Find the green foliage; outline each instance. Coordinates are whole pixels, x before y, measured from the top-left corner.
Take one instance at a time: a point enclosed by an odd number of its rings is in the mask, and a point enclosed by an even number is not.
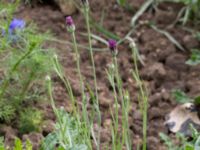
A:
[[[15,139],[14,148],[13,146],[12,150],[23,150],[24,145],[20,139],[18,138]],[[7,150],[9,149],[5,148],[4,141],[4,139],[0,137],[0,150]],[[32,145],[30,141],[28,140],[27,139],[25,146],[25,150],[32,150]]]
[[[15,2],[11,3],[5,3],[0,1],[0,20],[2,17],[6,17],[5,16],[9,19],[11,19],[13,14],[15,11],[20,1],[21,0],[16,0]]]
[[[26,142],[26,150],[32,150],[32,146],[33,147],[31,142],[28,140]]]
[[[194,102],[197,106],[198,105],[200,104],[200,96],[196,96],[198,97],[195,97]]]
[[[177,147],[174,147],[174,143],[173,142],[170,138],[171,137],[169,137],[165,134],[164,133],[160,133],[159,135],[162,141],[164,141],[164,143],[168,148],[170,150],[177,150]]]
[[[196,24],[200,23],[200,1],[198,0],[154,0],[154,3],[157,4],[163,2],[171,2],[180,3],[184,4],[184,6],[180,11],[178,15],[180,17],[182,18],[179,18],[182,23],[184,24],[189,20],[194,20],[192,21]]]
[[[192,49],[192,53],[189,60],[186,61],[186,64],[194,66],[200,64],[200,50],[196,49],[194,49],[193,51]]]
[[[191,125],[192,135],[192,140],[189,141],[188,138],[183,135],[179,133],[176,134],[176,138],[179,142],[179,144],[177,144],[173,143],[173,141],[170,137],[163,133],[161,133],[159,134],[161,139],[164,143],[167,146],[168,150],[199,150],[200,148],[200,133],[192,126]]]
[[[5,149],[4,144],[4,138],[2,137],[0,137],[0,150],[4,150]]]
[[[14,106],[7,101],[5,100],[1,100],[0,103],[0,116],[1,120],[6,121],[4,122],[9,122],[14,118],[15,114],[15,110]]]
[[[180,15],[184,14],[183,15],[182,21],[184,24],[190,19],[194,19],[192,20],[198,21],[200,18],[200,1],[198,0],[170,0],[173,2],[183,3],[185,6],[180,12],[181,14]]]
[[[117,2],[120,6],[124,6],[127,2],[127,0],[117,0]]]
[[[84,138],[82,137],[84,129],[80,126],[79,121],[72,117],[62,109],[58,110],[58,121],[56,124],[56,130],[48,135],[44,140],[42,144],[41,150],[55,150],[55,147],[59,146],[58,150],[87,150],[86,142]]]
[[[20,139],[17,138],[15,141],[15,143],[14,150],[23,150],[23,145]]]
[[[171,92],[173,93],[172,94],[175,99],[178,103],[186,103],[190,102],[196,104],[194,105],[199,105],[200,103],[200,96],[197,96],[193,98],[188,97],[183,91],[179,90],[175,90]]]
[[[173,96],[178,103],[185,103],[193,101],[192,100],[191,98],[186,95],[187,94],[180,90],[174,90],[172,93]]]
[[[12,38],[8,32],[10,23],[12,19],[12,15],[18,5],[19,1],[14,2],[16,3],[5,3],[0,2],[0,32],[5,31],[4,35],[0,35],[0,73],[1,71],[0,78],[0,120],[4,122],[9,122],[12,120],[17,118],[17,114],[20,114],[21,107],[26,107],[30,105],[35,101],[41,100],[41,96],[44,100],[46,96],[44,93],[45,89],[44,83],[44,79],[46,75],[51,73],[52,67],[52,60],[51,62],[52,54],[52,49],[44,49],[44,45],[49,37],[49,33],[39,33],[37,28],[32,24],[26,25],[25,29],[18,31],[16,29],[15,34]]]
[[[22,133],[28,133],[34,131],[39,131],[40,129],[40,128],[42,121],[42,112],[37,109],[33,108],[28,108],[24,109],[24,110],[20,112],[19,119],[19,131]]]
[[[195,36],[199,42],[200,40],[200,32],[196,32],[198,33],[195,33]]]

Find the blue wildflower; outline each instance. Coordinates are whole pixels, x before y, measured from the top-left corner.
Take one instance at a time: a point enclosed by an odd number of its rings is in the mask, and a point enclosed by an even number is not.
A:
[[[23,29],[25,26],[25,21],[21,19],[18,19],[14,18],[11,23],[10,22],[9,29],[8,30],[9,34],[13,34],[14,31],[18,29]]]

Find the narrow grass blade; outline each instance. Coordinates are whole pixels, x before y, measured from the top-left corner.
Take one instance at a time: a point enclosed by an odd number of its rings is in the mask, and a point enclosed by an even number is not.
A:
[[[131,26],[134,27],[136,22],[138,19],[148,8],[154,1],[155,0],[147,0],[136,13],[132,18],[131,22]]]
[[[91,37],[96,40],[102,43],[107,45],[107,41],[99,36],[94,34],[91,34]],[[80,33],[81,35],[86,36],[87,36],[87,33]]]
[[[154,30],[162,34],[168,38],[176,47],[183,51],[185,51],[185,49],[172,35],[168,32],[164,30],[159,29],[154,25],[150,25]]]
[[[126,0],[117,0],[117,1],[120,6],[124,6],[126,4]]]
[[[96,23],[92,22],[93,27],[97,29],[97,31],[98,31],[104,34],[107,38],[111,38],[116,40],[120,40],[120,37],[116,35],[111,32],[110,32],[107,30],[102,26]]]
[[[47,40],[52,42],[56,42],[62,44],[67,44],[71,46],[73,45],[73,43],[69,41],[59,39],[53,38],[48,38]],[[93,51],[107,51],[107,48],[93,48]],[[78,48],[82,48],[88,50],[90,49],[88,47],[81,44],[77,44]]]

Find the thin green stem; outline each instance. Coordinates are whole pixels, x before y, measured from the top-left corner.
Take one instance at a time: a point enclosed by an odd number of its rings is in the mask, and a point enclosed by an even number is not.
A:
[[[146,89],[144,89],[142,82],[139,75],[138,67],[137,63],[138,57],[137,49],[135,46],[133,49],[132,47],[132,52],[133,56],[134,64],[136,79],[137,82],[139,86],[140,92],[140,94],[142,98],[142,105],[143,121],[143,145],[142,149],[145,150],[146,150],[147,146],[147,115],[148,105],[147,94]]]
[[[22,91],[20,94],[19,99],[19,103],[21,103],[24,99],[27,92],[31,83],[33,80],[35,73],[36,72],[32,71],[31,72],[29,75],[28,79],[23,86]]]
[[[83,78],[81,73],[80,64],[80,53],[79,53],[76,40],[75,31],[73,31],[72,34],[73,43],[74,49],[76,56],[76,62],[78,74],[79,78],[81,91],[82,95],[82,100],[83,116],[84,120],[87,126],[89,126],[90,122],[89,124],[89,121],[87,110],[87,106],[86,97],[84,90],[84,85]],[[88,129],[90,128],[85,128],[87,129],[86,136],[89,140],[90,138],[90,131]],[[91,145],[90,143],[89,141],[89,145]]]
[[[115,68],[116,79],[117,81],[117,86],[119,94],[121,101],[122,102],[123,101],[123,97],[122,84],[121,78],[119,74],[118,65],[117,58],[118,57],[114,56],[113,60]]]
[[[99,109],[99,102],[98,95],[97,86],[96,71],[94,60],[93,51],[92,45],[91,34],[90,26],[89,13],[89,5],[85,6],[84,7],[84,13],[86,21],[88,36],[89,45],[90,53],[91,60],[92,64],[93,72],[94,81],[95,91],[96,102],[97,108],[98,119],[98,123],[99,129],[101,125],[101,113]],[[98,140],[97,149],[100,150],[100,129],[98,131]]]
[[[118,100],[117,93],[115,85],[115,80],[114,82],[115,76],[115,67],[113,68],[113,67],[109,68],[108,77],[111,85],[113,89],[114,100],[115,104],[114,111],[114,116],[112,111],[111,109],[111,114],[114,124],[113,122],[114,126],[113,128],[112,126],[112,148],[115,150],[116,148],[116,144],[118,132],[119,119],[118,118],[119,114],[118,111],[119,113],[118,108]],[[114,64],[112,65],[114,66]]]
[[[16,70],[21,63],[25,58],[29,56],[34,49],[35,48],[35,44],[32,44],[27,52],[27,53],[24,54],[14,65],[10,71],[9,76],[8,74],[7,80],[6,78],[1,88],[0,95],[0,101],[4,95],[6,90],[7,90],[7,88],[9,85],[10,78],[12,75],[15,70],[16,72]]]
[[[90,26],[89,17],[89,8],[84,8],[85,15],[87,28],[88,36],[89,45],[90,53],[91,60],[93,71],[94,82],[95,90],[95,94],[97,101],[97,105],[98,103],[98,97],[97,84],[96,73],[96,69],[94,59],[93,49],[92,45],[91,34]]]
[[[124,94],[124,99],[122,103],[122,109],[123,113],[122,118],[123,116],[123,123],[122,121],[123,125],[123,130],[124,130],[123,134],[123,138],[125,141],[125,143],[127,150],[131,150],[131,143],[130,141],[131,137],[130,139],[129,129],[129,125],[128,118],[129,110],[130,100],[128,91],[127,90]]]
[[[121,103],[122,104],[124,100],[123,95],[123,90],[121,78],[119,72],[118,64],[117,57],[115,54],[113,57],[113,62],[115,71],[115,75],[117,83],[117,88],[118,90]],[[124,143],[123,139],[121,142],[120,138],[120,136],[118,140],[120,141],[117,141],[118,146],[120,146],[119,150],[120,148],[121,150]]]
[[[51,80],[49,76],[47,78],[47,83],[49,95],[50,97],[51,105],[58,121],[58,123],[60,127],[62,139],[64,141],[60,141],[62,142],[60,143],[65,142],[63,143],[68,144],[67,140],[65,140],[65,127],[64,130],[62,126],[63,122],[62,124],[62,118],[60,116],[59,112],[56,107],[52,93],[52,89]]]
[[[80,85],[81,90],[83,99],[84,99],[85,95],[84,88],[83,78],[81,73],[80,64],[80,56],[77,46],[76,38],[75,33],[76,32],[72,32],[73,44],[76,56],[76,62],[78,74],[79,75]]]
[[[57,55],[55,55],[53,61],[55,70],[57,74],[60,78],[64,84],[66,88],[66,90],[68,93],[70,97],[70,99],[72,102],[73,112],[76,116],[77,113],[76,108],[76,103],[73,93],[70,83],[68,79],[69,78],[67,78],[63,75],[61,67],[58,60]]]

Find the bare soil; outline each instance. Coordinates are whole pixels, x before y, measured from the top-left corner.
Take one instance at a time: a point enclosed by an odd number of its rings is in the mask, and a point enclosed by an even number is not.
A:
[[[176,18],[178,13],[182,6],[176,4],[166,3],[158,6],[158,10],[149,10],[140,17],[140,25],[131,37],[135,39],[142,57],[146,65],[139,64],[140,72],[141,77],[146,85],[149,92],[148,125],[148,150],[165,150],[166,148],[160,139],[158,134],[161,132],[168,134],[168,131],[164,125],[165,117],[177,104],[170,94],[173,89],[180,89],[184,91],[190,96],[197,96],[200,92],[200,75],[199,77],[200,66],[191,67],[184,63],[189,57],[191,49],[200,46],[199,42],[191,36],[189,32],[185,31],[181,25],[176,25],[170,28],[170,26]],[[100,22],[103,9],[106,14],[103,23],[104,27],[120,37],[124,37],[131,29],[130,25],[131,19],[136,11],[139,9],[144,0],[129,0],[130,10],[123,9],[117,5],[115,0],[96,0],[91,2],[91,14],[96,22]],[[125,88],[129,90],[131,98],[131,111],[129,115],[130,125],[130,129],[132,136],[133,150],[136,150],[137,144],[141,144],[142,130],[142,121],[137,98],[138,90],[139,90],[132,77],[130,71],[133,66],[133,62],[131,56],[131,51],[128,47],[128,42],[118,46],[119,53],[118,57],[120,69]],[[43,5],[40,4],[32,7],[23,5],[16,14],[17,17],[23,18],[27,21],[34,21],[42,32],[49,30],[59,39],[66,41],[71,41],[70,35],[67,33],[65,25],[65,17],[56,6],[47,4]],[[95,62],[97,70],[98,88],[99,94],[100,108],[102,112],[102,129],[101,146],[103,150],[105,146],[111,142],[111,135],[109,127],[111,118],[109,111],[109,107],[113,105],[112,89],[107,78],[105,70],[111,62],[111,56],[108,50],[104,52],[95,52]],[[78,78],[76,70],[74,55],[69,45],[65,44],[50,42],[48,46],[57,49],[59,57],[65,69],[66,76],[70,79],[75,95],[79,101],[81,94],[79,88]],[[35,149],[37,149],[39,140],[53,130],[53,124],[55,117],[52,112],[50,104],[46,103],[41,103],[37,106],[44,110],[45,114],[45,118],[47,126],[44,126],[42,133],[31,133],[27,135],[19,135],[14,127],[10,127],[5,131],[5,135],[7,142],[11,141],[14,135],[20,136],[24,139],[28,137],[35,143]],[[55,86],[54,90],[56,103],[59,106],[64,106],[67,111],[71,112],[70,101],[60,80],[54,76]],[[141,24],[146,20],[150,20],[155,23],[159,28],[164,29],[170,33],[182,44],[186,51],[181,51],[163,35],[157,32],[149,26]],[[87,50],[81,49],[81,67],[87,83],[93,84],[93,80],[89,54]],[[86,33],[84,17],[78,10],[73,16],[76,27],[78,43],[85,45],[87,44],[87,37],[80,35],[81,31]],[[106,48],[106,46],[94,40],[94,47]],[[102,34],[95,30],[93,32],[102,36]],[[90,109],[90,104],[87,109]],[[170,134],[171,138],[174,135]]]

